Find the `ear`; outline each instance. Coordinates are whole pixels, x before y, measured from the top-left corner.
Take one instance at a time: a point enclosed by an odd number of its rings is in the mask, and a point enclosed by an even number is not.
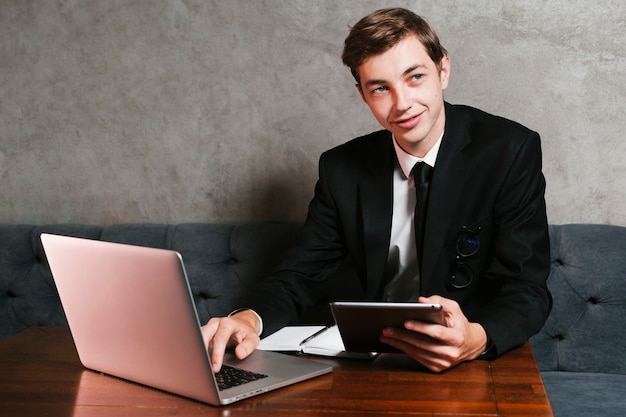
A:
[[[445,90],[448,86],[451,68],[449,56],[446,56],[441,60],[440,78],[442,89],[443,90]]]

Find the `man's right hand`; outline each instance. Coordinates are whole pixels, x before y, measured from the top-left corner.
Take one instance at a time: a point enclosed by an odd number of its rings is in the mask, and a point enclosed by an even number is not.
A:
[[[256,348],[260,341],[258,334],[261,327],[258,317],[252,310],[242,310],[228,317],[214,318],[210,319],[201,329],[203,338],[206,346],[211,352],[211,361],[214,372],[219,372],[222,366],[225,350],[230,347],[235,347],[235,356],[239,359],[243,359],[252,353]]]

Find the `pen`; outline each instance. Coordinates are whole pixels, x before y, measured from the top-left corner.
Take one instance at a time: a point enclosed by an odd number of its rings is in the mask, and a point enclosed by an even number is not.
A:
[[[326,326],[313,334],[309,336],[300,342],[299,346],[302,346],[316,337],[331,327],[332,326]]]

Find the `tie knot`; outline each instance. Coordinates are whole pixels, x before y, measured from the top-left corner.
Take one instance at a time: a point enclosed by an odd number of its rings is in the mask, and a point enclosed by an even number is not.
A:
[[[429,183],[432,175],[433,167],[422,161],[423,162],[417,162],[413,168],[412,173],[414,180],[416,184],[422,184]]]

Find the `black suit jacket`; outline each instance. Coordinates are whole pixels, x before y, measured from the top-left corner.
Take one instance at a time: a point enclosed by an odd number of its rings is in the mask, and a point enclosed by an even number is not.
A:
[[[467,317],[483,326],[499,354],[519,345],[541,328],[551,308],[551,298],[546,286],[549,269],[549,239],[544,197],[545,181],[541,171],[541,148],[538,134],[514,122],[469,107],[446,104],[446,127],[431,181],[426,218],[423,261],[420,282],[420,293],[427,296],[436,294],[458,301]],[[246,305],[259,313],[264,320],[266,334],[294,320],[314,302],[322,283],[332,275],[347,254],[351,257],[368,299],[381,299],[387,279],[384,275],[390,240],[393,202],[393,170],[397,162],[390,131],[379,131],[353,140],[323,153],[319,163],[319,178],[306,220],[295,244],[280,267]],[[456,291],[446,284],[456,259],[456,239],[463,226],[479,229],[480,248],[477,254],[463,261],[474,271],[474,280],[468,288]]]

